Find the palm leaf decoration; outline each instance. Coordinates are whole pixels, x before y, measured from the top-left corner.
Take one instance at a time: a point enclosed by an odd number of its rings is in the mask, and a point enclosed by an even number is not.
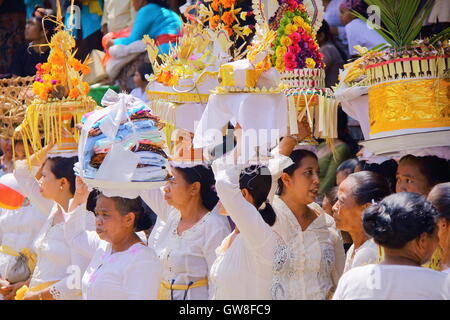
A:
[[[424,21],[430,13],[434,2],[433,0],[426,0],[420,10],[418,10],[422,0],[364,0],[369,6],[374,5],[380,8],[382,27],[375,30],[394,48],[401,48],[409,46],[412,43],[419,33],[422,27]],[[357,17],[366,22],[369,20],[354,10],[353,12]]]

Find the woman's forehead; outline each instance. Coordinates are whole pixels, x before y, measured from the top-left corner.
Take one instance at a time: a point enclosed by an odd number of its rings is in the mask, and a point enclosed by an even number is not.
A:
[[[301,168],[309,168],[309,167],[313,168],[317,168],[318,166],[318,161],[314,157],[308,156],[306,157],[305,157],[300,161],[299,166]]]

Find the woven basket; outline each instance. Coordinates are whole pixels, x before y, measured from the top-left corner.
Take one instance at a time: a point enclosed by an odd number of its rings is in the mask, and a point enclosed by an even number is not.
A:
[[[0,138],[10,140],[13,136],[15,128],[18,127],[25,117],[26,106],[33,98],[31,91],[31,87],[35,77],[16,77],[18,78],[4,79],[0,79]]]
[[[0,96],[0,139],[11,139],[14,133],[15,128],[20,125],[23,120],[25,116],[26,107],[21,101],[11,97],[5,96]]]

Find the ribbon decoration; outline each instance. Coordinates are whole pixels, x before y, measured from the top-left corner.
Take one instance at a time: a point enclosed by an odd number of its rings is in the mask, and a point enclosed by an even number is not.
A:
[[[128,181],[131,177],[129,171],[136,168],[139,160],[134,153],[118,145],[124,141],[117,143],[113,143],[120,125],[123,121],[127,120],[132,123],[127,111],[128,106],[139,105],[145,103],[139,99],[108,89],[102,100],[102,104],[105,108],[97,111],[87,118],[81,132],[78,153],[80,168],[80,174],[83,179],[84,175],[84,165],[85,147],[88,137],[89,132],[95,123],[105,117],[109,117],[99,126],[102,131],[113,144],[111,150],[105,158],[96,175],[97,179],[103,178],[107,180],[111,180],[111,174],[114,173],[113,180],[120,181]],[[113,170],[108,170],[108,168],[118,156],[127,156],[127,165],[125,166],[123,162]],[[133,123],[131,127],[133,132],[132,136],[126,140],[132,141],[138,141],[138,134]]]

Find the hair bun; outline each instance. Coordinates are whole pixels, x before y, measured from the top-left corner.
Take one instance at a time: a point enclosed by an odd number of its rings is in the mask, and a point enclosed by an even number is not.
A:
[[[369,207],[364,211],[363,218],[363,225],[366,232],[378,243],[382,244],[389,240],[393,235],[393,230],[391,225],[392,221],[390,215],[386,212],[386,208],[383,204],[379,204],[375,203]]]

